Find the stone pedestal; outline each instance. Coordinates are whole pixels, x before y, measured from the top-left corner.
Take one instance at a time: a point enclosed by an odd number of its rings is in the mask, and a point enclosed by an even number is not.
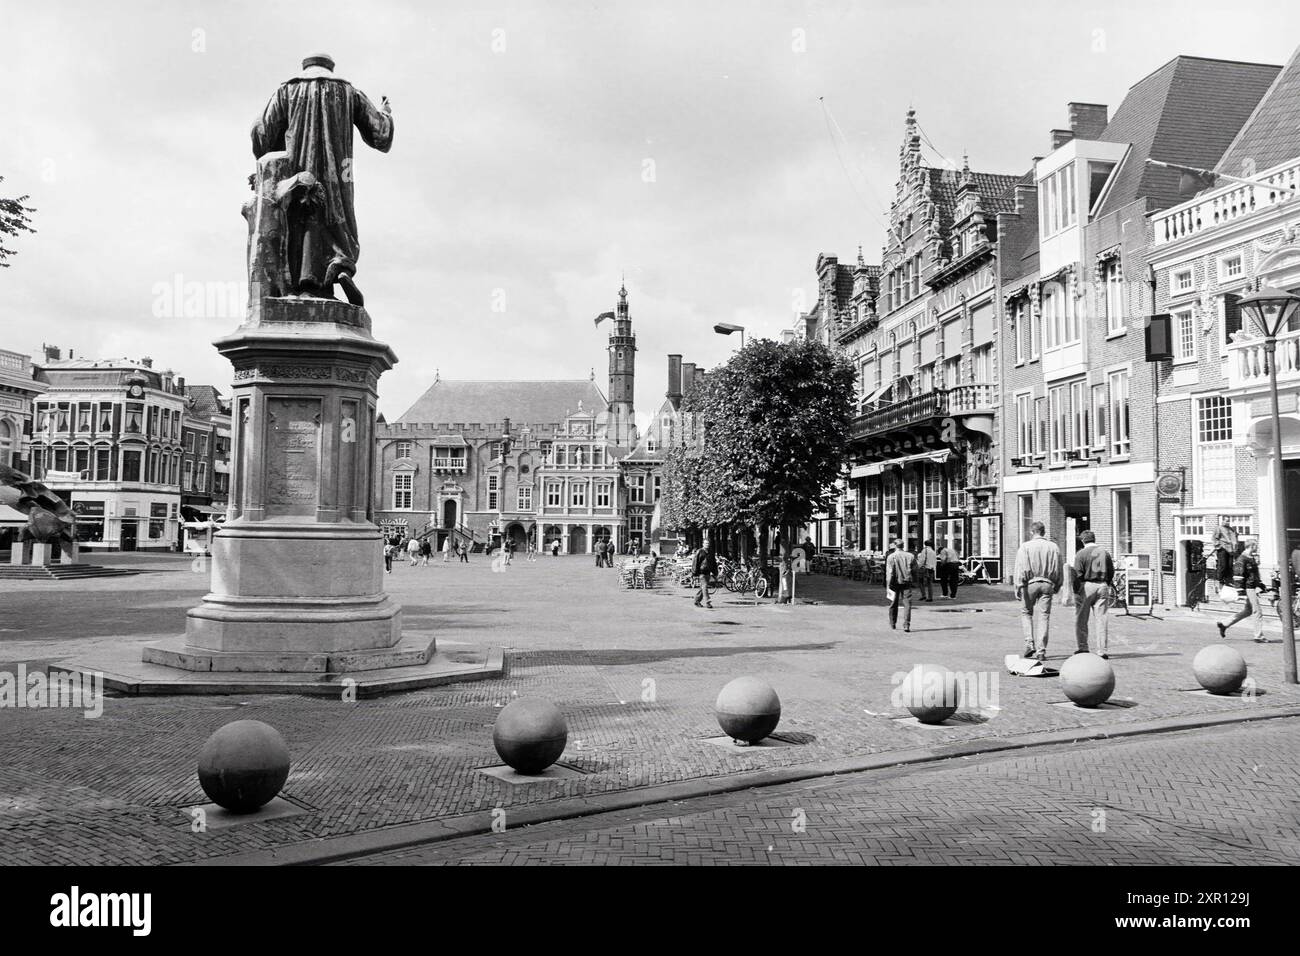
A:
[[[182,648],[145,647],[144,660],[189,670],[281,672],[336,672],[426,663],[434,649],[430,638],[402,648],[402,612],[383,590],[382,535],[369,518],[370,477],[378,378],[397,361],[389,346],[373,339],[366,310],[340,301],[303,298],[266,298],[250,321],[214,344],[235,365],[232,410],[232,478],[228,519],[213,536],[211,592],[189,614]]]

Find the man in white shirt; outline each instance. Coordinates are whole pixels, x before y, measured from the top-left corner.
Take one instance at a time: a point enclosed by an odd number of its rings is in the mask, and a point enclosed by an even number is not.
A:
[[[905,549],[904,541],[900,538],[894,541],[895,550],[891,552],[886,561],[886,576],[887,588],[893,595],[889,609],[891,629],[896,629],[899,605],[903,606],[903,630],[910,633],[910,620],[912,605],[911,593],[914,577],[915,557]]]

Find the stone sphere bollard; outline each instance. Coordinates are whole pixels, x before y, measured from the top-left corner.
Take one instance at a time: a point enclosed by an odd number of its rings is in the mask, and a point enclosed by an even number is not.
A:
[[[1059,674],[1062,688],[1067,697],[1078,706],[1089,708],[1096,707],[1108,700],[1115,688],[1115,674],[1109,662],[1092,653],[1077,653],[1070,657],[1062,667]]]
[[[1224,644],[1214,644],[1205,647],[1195,655],[1192,666],[1195,677],[1202,686],[1212,694],[1223,695],[1234,693],[1241,687],[1247,676],[1247,665],[1243,657],[1236,649]]]
[[[290,767],[290,753],[280,733],[268,724],[254,720],[239,720],[224,725],[209,737],[200,752],[198,762],[198,777],[202,788],[213,802],[232,812],[247,813],[257,810],[276,797],[288,778]]]
[[[568,728],[564,716],[555,705],[548,701],[532,698],[521,698],[507,705],[498,715],[493,732],[493,742],[498,754],[504,762],[519,773],[529,775],[539,774],[552,765],[562,754],[567,744]]]
[[[900,688],[902,703],[917,720],[926,724],[940,724],[955,714],[960,704],[960,692],[955,674],[940,665],[918,664],[905,677]]]
[[[780,700],[774,689],[762,679],[746,676],[734,679],[723,687],[715,701],[715,714],[722,731],[738,743],[753,744],[770,735],[779,723],[781,712]]]

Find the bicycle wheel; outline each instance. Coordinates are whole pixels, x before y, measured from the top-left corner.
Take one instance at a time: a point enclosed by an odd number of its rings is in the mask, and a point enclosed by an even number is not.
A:
[[[766,577],[760,574],[755,580],[754,585],[754,589],[756,597],[763,598],[767,596],[769,590],[769,586]]]

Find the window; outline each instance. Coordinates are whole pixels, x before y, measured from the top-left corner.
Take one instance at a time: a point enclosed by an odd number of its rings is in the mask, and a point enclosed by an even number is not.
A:
[[[1119,257],[1114,257],[1106,262],[1102,273],[1103,289],[1103,305],[1107,320],[1107,334],[1118,334],[1125,331],[1123,283]]]
[[[1197,399],[1194,489],[1199,504],[1233,502],[1236,498],[1235,475],[1235,456],[1233,447],[1232,400],[1218,396]]]
[[[1115,558],[1119,558],[1123,555],[1132,553],[1133,549],[1132,526],[1132,505],[1130,489],[1118,489],[1113,492],[1113,545]]]
[[[1196,334],[1194,314],[1192,308],[1187,308],[1171,312],[1171,322],[1172,326],[1175,363],[1192,362],[1196,361]]]
[[[1018,500],[1018,507],[1019,525],[1021,529],[1021,541],[1028,541],[1032,536],[1031,525],[1033,521],[1033,495],[1019,495]]]
[[[1223,331],[1224,329],[1223,344],[1228,345],[1232,343],[1234,334],[1240,331],[1243,326],[1242,314],[1240,304],[1241,295],[1227,294],[1222,297]]]
[[[650,503],[658,502],[661,496],[661,486],[662,480],[661,476],[656,474],[652,478],[652,493]]]
[[[1074,178],[1074,165],[1072,161],[1039,182],[1039,210],[1041,233],[1043,237],[1048,237],[1076,224],[1078,220]]]
[[[1221,283],[1231,282],[1242,277],[1244,273],[1243,261],[1240,252],[1222,258],[1219,263],[1219,279]]]
[[[962,470],[955,464],[950,464],[948,474],[949,504],[949,512],[963,511],[966,506],[966,492],[963,486],[963,480]]]
[[[1130,374],[1127,369],[1109,373],[1108,380],[1110,404],[1110,454],[1112,458],[1126,457],[1130,454],[1129,383]]]
[[[546,505],[549,507],[560,507],[562,504],[562,485],[558,482],[548,482],[546,485]]]
[[[193,482],[193,462],[187,458],[183,463],[183,473],[182,486],[185,491],[191,491],[194,489]]]
[[[1116,164],[1112,162],[1089,161],[1088,165],[1089,185],[1089,210],[1094,209]]]
[[[899,481],[897,473],[891,471],[884,476],[884,512],[891,513],[898,511],[898,485]]]
[[[1087,384],[1083,379],[1070,383],[1070,400],[1073,419],[1073,441],[1070,446],[1077,451],[1079,458],[1086,458],[1090,440],[1089,422],[1090,418],[1090,409]]]
[[[110,404],[103,404],[99,406],[99,432],[104,433],[111,433],[113,426],[113,406]]]
[[[918,504],[918,482],[915,470],[905,473],[903,481],[903,510],[911,512],[917,510]]]
[[[1185,294],[1194,291],[1193,271],[1188,268],[1176,271],[1172,274],[1171,281],[1171,293],[1175,295]]]
[[[131,403],[126,404],[126,413],[124,425],[124,431],[128,433],[138,434],[142,431],[143,406],[139,404]],[[191,443],[188,450],[192,450],[192,432],[189,437]]]
[[[570,486],[570,503],[571,507],[579,508],[586,507],[586,487],[585,483],[579,482]]]
[[[600,482],[595,485],[594,491],[595,499],[595,507],[600,508],[607,508],[611,507],[611,494],[612,484],[608,482]]]
[[[629,490],[629,502],[639,504],[645,503],[645,477],[642,475],[632,475],[628,477],[627,483]]]
[[[1035,424],[1034,451],[1035,456],[1040,457],[1044,455],[1049,444],[1048,437],[1048,421],[1046,417],[1046,409],[1047,401],[1045,397],[1034,398],[1034,407],[1033,420]]]
[[[521,512],[532,511],[532,486],[522,485],[518,488],[517,497],[517,510]]]
[[[491,442],[489,446],[489,460],[495,460],[500,458],[502,454],[502,442]]]
[[[88,403],[82,403],[78,406],[77,419],[77,429],[78,433],[89,433],[92,428],[92,422],[91,405]]]
[[[413,506],[413,473],[402,473],[393,475],[393,510],[411,510]],[[190,462],[186,460],[185,468],[188,473]]]
[[[1026,457],[1034,454],[1034,435],[1033,398],[1031,392],[1016,396],[1017,452],[1018,457]]]
[[[924,484],[924,510],[929,511],[942,511],[942,485],[941,468],[936,464],[926,465]]]
[[[208,453],[209,441],[209,436],[206,434],[200,436],[200,440],[199,453],[201,457],[206,457]]]
[[[1073,431],[1068,402],[1067,386],[1061,385],[1049,389],[1050,439],[1050,461],[1054,464],[1064,462],[1064,451],[1074,447]]]
[[[1092,386],[1093,431],[1092,436],[1092,448],[1099,449],[1104,448],[1107,418],[1106,401],[1106,386],[1102,384]]]
[[[1028,310],[1027,302],[1021,298],[1016,304],[1013,309],[1015,353],[1015,363],[1020,364],[1027,360],[1029,353],[1029,333]]]
[[[1042,350],[1043,336],[1041,306],[1036,307],[1031,304],[1030,309],[1030,360],[1039,359]]]
[[[1249,514],[1222,514],[1220,518],[1221,523],[1228,525],[1240,536],[1250,537],[1254,535],[1252,516]]]
[[[880,509],[880,479],[876,476],[871,476],[866,479],[865,490],[865,506],[868,513],[878,513]]]
[[[498,510],[499,504],[499,476],[490,474],[487,478],[487,509],[493,511]]]

